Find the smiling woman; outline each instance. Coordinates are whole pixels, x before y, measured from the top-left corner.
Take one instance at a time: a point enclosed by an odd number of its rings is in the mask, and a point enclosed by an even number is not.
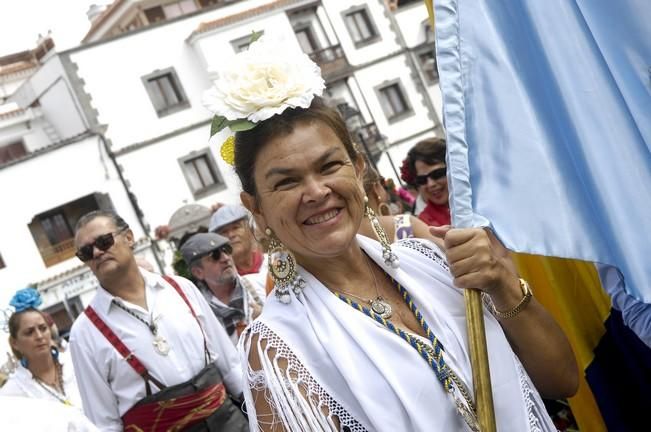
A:
[[[321,100],[313,86],[306,86],[307,105],[279,108],[259,122],[253,112],[246,118],[254,123],[235,133],[234,166],[244,188],[240,198],[269,240],[269,269],[276,285],[261,314],[242,337],[239,346],[248,384],[245,394],[252,430],[330,431],[477,430],[465,326],[465,306],[459,288],[481,288],[498,311],[510,312],[507,320],[485,313],[492,377],[497,389],[496,415],[499,431],[555,431],[534,384],[544,393],[570,394],[575,391],[576,368],[563,334],[526,289],[527,285],[515,275],[505,249],[482,229],[452,230],[446,234],[447,261],[440,247],[426,240],[408,239],[392,245],[363,193],[364,159],[357,153],[340,115]],[[380,242],[357,235],[362,219],[366,217]],[[274,63],[305,61],[302,54],[274,57]],[[223,120],[228,110],[215,109],[216,119]],[[254,42],[253,49],[265,51],[263,42]],[[538,350],[542,343],[555,349]],[[254,56],[248,68],[257,69]],[[226,93],[222,103],[230,101]]]

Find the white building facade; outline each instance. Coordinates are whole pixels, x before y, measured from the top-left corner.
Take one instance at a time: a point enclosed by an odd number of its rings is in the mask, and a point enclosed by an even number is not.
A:
[[[368,149],[381,174],[398,180],[396,171],[409,148],[421,139],[443,134],[432,33],[423,1],[385,2],[381,0],[234,0],[116,0],[104,11],[93,10],[93,26],[80,46],[49,56],[23,84],[14,88],[10,97],[33,120],[19,132],[0,117],[0,151],[4,134],[33,135],[24,156],[0,166],[0,182],[12,208],[0,230],[0,250],[6,267],[0,270],[1,301],[28,283],[35,283],[44,295],[46,309],[67,315],[66,325],[85,307],[96,285],[74,256],[69,234],[82,210],[112,207],[132,225],[140,241],[138,250],[161,270],[169,270],[170,254],[159,251],[168,247],[163,241],[153,250],[153,226],[166,225],[176,210],[191,203],[207,207],[217,202],[238,203],[240,187],[231,167],[219,157],[220,136],[208,142],[211,116],[201,103],[203,93],[211,86],[212,69],[248,45],[252,31],[281,36],[289,49],[302,50],[320,65],[328,86],[324,97],[342,112],[361,148]],[[62,217],[68,230],[57,238],[35,233],[34,224],[60,222]],[[64,249],[53,264],[42,256],[44,247]]]

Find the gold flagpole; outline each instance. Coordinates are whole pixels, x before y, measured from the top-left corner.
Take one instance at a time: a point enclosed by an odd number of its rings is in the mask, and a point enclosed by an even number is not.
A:
[[[466,289],[464,295],[467,322],[468,342],[472,369],[475,404],[477,408],[477,415],[481,432],[496,432],[496,426],[489,366],[483,314],[483,308],[480,290]],[[435,20],[433,4],[435,0],[424,0],[428,12],[431,28],[435,29]]]
[[[467,323],[468,340],[472,370],[474,390],[475,402],[477,409],[477,415],[481,432],[496,432],[496,425],[492,394],[492,390],[485,332],[483,315],[481,291],[472,289],[464,289],[464,295]]]

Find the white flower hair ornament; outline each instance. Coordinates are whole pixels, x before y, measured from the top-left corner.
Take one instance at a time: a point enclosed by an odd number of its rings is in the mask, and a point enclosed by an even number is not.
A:
[[[232,133],[253,129],[259,123],[285,111],[289,108],[308,108],[314,97],[322,95],[325,85],[319,67],[303,52],[289,49],[284,45],[269,39],[261,38],[261,33],[254,33],[248,50],[242,51],[216,69],[218,77],[213,87],[205,92],[203,98],[203,105],[214,114],[210,133],[211,137],[228,127]],[[231,134],[223,144],[220,152],[223,159],[232,166],[234,159],[234,139]]]

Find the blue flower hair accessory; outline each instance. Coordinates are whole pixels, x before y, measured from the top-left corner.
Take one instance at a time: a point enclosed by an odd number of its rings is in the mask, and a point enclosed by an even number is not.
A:
[[[12,298],[9,304],[15,308],[15,312],[20,312],[32,308],[36,309],[40,305],[42,304],[42,300],[40,294],[36,289],[32,287],[28,287],[17,291]]]

